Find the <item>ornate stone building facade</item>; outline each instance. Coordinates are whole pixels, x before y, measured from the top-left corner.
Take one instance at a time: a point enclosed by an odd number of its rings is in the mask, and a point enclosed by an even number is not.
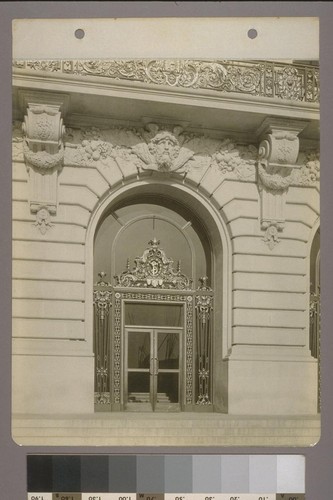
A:
[[[13,433],[17,442],[33,444],[258,444],[313,444],[319,437],[318,400],[319,315],[319,69],[314,65],[258,61],[132,60],[102,61],[14,61],[13,68],[14,125],[13,130]],[[153,423],[147,435],[142,424],[148,419]],[[93,429],[97,420],[105,431],[100,434]],[[268,428],[258,438],[257,428]],[[35,427],[49,429],[41,434]]]

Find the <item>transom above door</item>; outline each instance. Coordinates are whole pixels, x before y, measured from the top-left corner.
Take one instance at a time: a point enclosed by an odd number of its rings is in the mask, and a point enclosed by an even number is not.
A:
[[[182,395],[182,365],[181,367],[183,329],[172,327],[157,328],[125,327],[125,354],[124,397],[125,409],[129,411],[179,411]]]

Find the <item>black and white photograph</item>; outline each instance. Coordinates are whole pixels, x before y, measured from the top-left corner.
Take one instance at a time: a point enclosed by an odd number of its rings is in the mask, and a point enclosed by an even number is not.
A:
[[[225,57],[221,48],[219,57],[139,57],[98,57],[28,58],[14,57],[12,70],[13,124],[13,174],[12,209],[13,213],[12,438],[19,445],[170,446],[314,446],[320,438],[320,214],[319,57],[290,58]],[[90,35],[80,28],[74,34],[80,40]],[[247,39],[258,36],[255,29],[246,30]],[[319,54],[319,39],[312,42]]]

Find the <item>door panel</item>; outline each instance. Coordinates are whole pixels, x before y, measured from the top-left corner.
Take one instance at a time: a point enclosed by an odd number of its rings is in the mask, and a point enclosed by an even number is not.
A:
[[[128,331],[128,365],[127,365],[129,369],[148,369],[149,371],[151,352],[151,331],[133,331]]]
[[[127,410],[135,411],[152,411],[151,387],[152,383],[151,362],[152,340],[152,330],[128,329],[125,336],[126,351],[125,370],[125,383],[124,398]]]
[[[169,331],[157,331],[155,335],[157,336],[157,357],[159,361],[159,369],[179,369],[179,332]]]
[[[125,409],[132,411],[176,411],[180,409],[181,391],[180,375],[181,371],[181,349],[182,329],[161,329],[125,328],[125,346],[126,352],[124,393]]]
[[[180,386],[179,382],[180,372],[180,330],[154,330],[155,350],[156,357],[158,360],[158,370],[156,374],[156,378],[155,409],[161,411],[175,411],[179,409],[180,397]]]

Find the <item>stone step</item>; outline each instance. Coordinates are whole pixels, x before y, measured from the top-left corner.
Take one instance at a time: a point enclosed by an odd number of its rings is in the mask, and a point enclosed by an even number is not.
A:
[[[140,402],[145,403],[149,403],[150,401],[150,393],[132,392],[128,394],[128,400],[129,402],[138,403]],[[170,403],[170,400],[166,393],[157,393],[157,402]]]
[[[320,416],[309,417],[305,416],[295,417],[249,417],[207,413],[199,414],[188,413],[178,414],[166,414],[100,413],[95,415],[59,416],[37,416],[29,417],[21,415],[14,417],[12,426],[14,439],[18,444],[27,445],[101,445],[110,446],[114,445],[139,446],[247,446],[307,446],[314,445],[320,437]]]

